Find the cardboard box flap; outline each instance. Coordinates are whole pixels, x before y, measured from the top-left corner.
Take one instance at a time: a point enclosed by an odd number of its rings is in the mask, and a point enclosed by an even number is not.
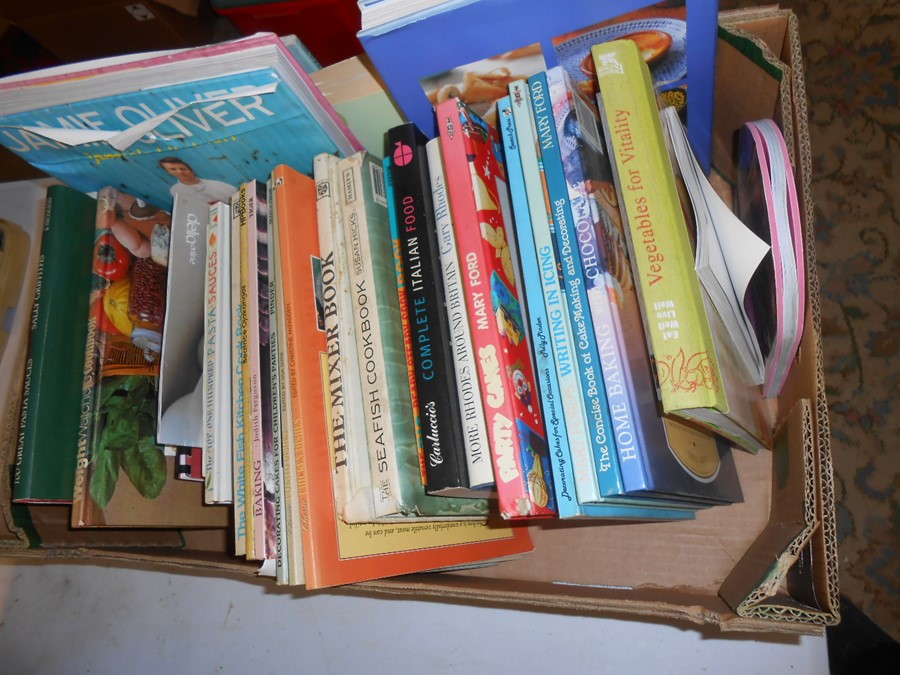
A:
[[[745,121],[772,118],[784,129],[784,120],[792,117],[792,101],[789,66],[770,49],[769,43],[736,24],[720,22],[717,50],[717,68],[716,95],[714,119],[716,131],[713,144],[713,168],[733,184],[736,180],[737,158],[737,135]],[[789,124],[784,138],[793,156],[793,130]],[[766,22],[770,33],[775,30],[771,26],[780,27],[782,33],[787,26],[784,20]]]
[[[817,455],[812,429],[812,407],[808,398],[798,401],[778,435],[773,451],[772,504],[768,525],[739,561],[720,589],[720,594],[740,616],[791,619],[813,623],[831,623],[837,618],[827,589],[827,578],[817,572],[816,540],[821,533],[821,496]]]

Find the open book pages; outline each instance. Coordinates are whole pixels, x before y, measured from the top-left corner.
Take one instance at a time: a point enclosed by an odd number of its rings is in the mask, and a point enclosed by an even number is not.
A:
[[[691,148],[683,125],[675,108],[669,105],[662,112],[663,123],[670,141],[675,166],[682,179],[693,208],[694,223],[696,232],[695,269],[712,305],[727,329],[726,333],[730,338],[727,345],[733,352],[742,375],[748,384],[762,384],[764,377],[763,355],[745,306],[748,289],[751,279],[770,250],[770,246],[735,215],[719,196],[703,172]]]
[[[805,308],[805,269],[799,206],[792,168],[782,133],[773,120],[764,119],[746,123],[741,131],[736,201],[736,211],[741,220],[771,246],[771,251],[750,282],[745,303],[765,360],[764,396],[771,397],[779,395],[797,351],[802,333]]]

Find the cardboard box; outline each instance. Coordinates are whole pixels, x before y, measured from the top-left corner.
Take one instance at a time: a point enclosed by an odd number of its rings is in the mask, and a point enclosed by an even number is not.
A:
[[[769,8],[723,15],[721,21],[743,46],[720,39],[718,55],[715,164],[725,176],[734,175],[734,136],[744,121],[770,116],[784,123],[802,199],[810,299],[800,351],[777,407],[779,418],[786,421],[780,443],[802,478],[773,483],[773,453],[735,453],[746,503],[702,511],[694,522],[632,524],[543,522],[530,526],[537,550],[528,556],[489,567],[451,573],[413,575],[359,584],[361,591],[552,609],[556,611],[641,617],[651,620],[715,625],[726,631],[815,634],[838,620],[837,557],[831,458],[823,373],[810,187],[811,158],[806,118],[806,103],[796,17],[789,11]],[[0,499],[7,525],[0,524],[0,545],[6,553],[36,558],[85,557],[254,573],[256,568],[229,557],[226,531],[186,531],[184,548],[168,549],[146,544],[149,533],[68,532],[66,509],[32,508],[30,528],[42,536],[43,548],[29,548],[28,532],[10,519],[8,483],[0,483]],[[817,594],[817,606],[808,606],[791,594],[791,582],[801,562],[809,566],[807,578]],[[17,389],[11,388],[4,408],[2,458],[9,462]]]
[[[127,0],[90,0],[74,3],[63,0],[35,0],[25,3],[8,0],[0,0],[0,16],[18,26],[63,62],[73,62],[122,54],[194,46],[210,42],[213,35],[213,15],[207,5],[198,5],[196,17],[178,10],[193,11],[193,3],[188,2],[176,9],[150,0],[131,2]]]

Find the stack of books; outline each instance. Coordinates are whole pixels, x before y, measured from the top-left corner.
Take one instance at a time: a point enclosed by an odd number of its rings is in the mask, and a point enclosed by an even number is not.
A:
[[[752,452],[769,445],[772,434],[761,383],[731,378],[732,348],[694,268],[694,249],[685,215],[696,211],[677,181],[686,168],[670,156],[650,71],[634,40],[612,40],[589,52],[599,90],[595,99],[561,64],[509,80],[485,115],[456,95],[435,103],[432,138],[415,122],[398,119],[382,130],[384,157],[361,144],[287,44],[271,34],[217,45],[58,69],[0,81],[2,143],[69,185],[50,187],[14,480],[16,501],[70,503],[73,527],[230,527],[234,550],[283,583],[318,588],[409,572],[483,564],[527,553],[533,546],[524,523],[556,518],[683,521],[703,509],[743,500],[731,446]],[[36,421],[50,415],[60,421],[50,442]],[[64,356],[46,345],[74,332]],[[43,298],[66,297],[66,313]],[[670,136],[685,129],[667,113]],[[40,476],[55,475],[53,489],[40,487]]]

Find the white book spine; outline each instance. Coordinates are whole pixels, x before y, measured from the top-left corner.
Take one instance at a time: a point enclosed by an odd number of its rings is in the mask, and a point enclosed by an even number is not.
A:
[[[330,434],[335,460],[333,486],[337,516],[348,522],[365,522],[373,517],[372,479],[370,468],[358,354],[353,316],[353,302],[351,284],[348,279],[347,262],[341,203],[335,192],[338,187],[338,157],[322,153],[314,159],[314,178],[316,182],[317,214],[322,270],[323,295],[325,304],[324,318],[328,349],[330,399],[325,403],[330,415]]]
[[[400,478],[395,451],[395,440],[387,388],[387,373],[384,358],[384,343],[378,315],[378,298],[373,269],[361,171],[363,156],[358,153],[341,160],[338,167],[346,247],[348,252],[349,281],[353,290],[354,322],[359,359],[358,367],[366,373],[367,383],[363,391],[363,405],[366,417],[368,446],[373,490],[374,514],[377,518],[397,514]]]
[[[430,176],[446,299],[445,305],[451,330],[452,350],[463,428],[466,457],[470,487],[476,488],[492,485],[495,479],[490,452],[490,443],[477,369],[473,356],[474,350],[467,308],[464,298],[456,242],[444,178],[444,171],[439,139],[433,139],[426,144],[426,151]]]
[[[230,252],[231,218],[229,205],[219,202],[211,207],[216,209],[218,221],[215,245],[217,258],[216,305],[216,335],[214,411],[214,451],[216,468],[213,489],[218,503],[233,503],[232,421],[231,417],[232,385],[232,357],[231,353],[232,337],[231,284],[232,268]]]

